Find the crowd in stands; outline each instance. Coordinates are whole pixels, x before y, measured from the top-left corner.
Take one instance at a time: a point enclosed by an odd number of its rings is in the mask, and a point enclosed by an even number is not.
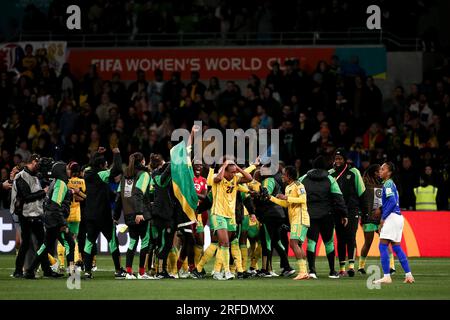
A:
[[[75,3],[81,6],[83,33],[114,34],[118,33],[134,35],[145,33],[190,33],[213,32],[221,33],[225,37],[230,33],[254,32],[260,35],[266,35],[272,32],[346,31],[350,28],[365,28],[367,16],[366,10],[369,5],[376,4],[383,8],[382,27],[398,36],[412,38],[421,36],[416,29],[410,27],[418,24],[420,17],[428,11],[433,3],[417,0],[379,1],[365,0],[336,0],[322,1],[300,0],[290,1],[289,5],[273,0],[228,1],[220,0],[177,0],[173,1],[153,0],[83,0],[79,1],[59,0],[50,2],[47,8],[42,8],[29,3],[24,9],[24,15],[21,23],[12,19],[10,23],[15,24],[26,33],[42,31],[56,33],[67,32],[66,23],[66,8]],[[407,23],[398,23],[399,20],[407,20]]]
[[[296,165],[299,177],[310,168],[310,161],[319,153],[330,157],[338,146],[347,149],[349,160],[363,172],[372,163],[378,163],[388,159],[399,166],[398,184],[402,208],[414,208],[414,187],[425,182],[438,188],[438,209],[448,209],[450,182],[450,69],[448,61],[434,72],[424,75],[423,82],[406,87],[398,86],[392,89],[392,96],[384,97],[372,78],[355,62],[352,68],[341,68],[338,56],[331,57],[331,64],[321,61],[313,72],[306,72],[297,60],[288,60],[283,67],[276,64],[264,80],[250,74],[246,86],[224,79],[202,79],[200,73],[192,72],[190,81],[181,81],[178,71],[168,76],[158,69],[153,73],[137,72],[135,82],[125,83],[117,72],[111,79],[102,79],[94,66],[85,66],[88,71],[81,79],[73,76],[69,64],[64,65],[59,75],[49,68],[45,56],[34,56],[32,46],[26,46],[26,53],[18,65],[21,75],[19,79],[2,69],[0,76],[0,158],[1,180],[7,180],[11,169],[35,152],[47,157],[86,164],[91,154],[103,146],[110,150],[119,146],[126,163],[129,154],[140,150],[147,159],[151,153],[160,153],[167,159],[172,145],[170,137],[174,128],[191,128],[193,120],[202,120],[204,128],[217,128],[222,131],[228,128],[280,129],[280,158],[287,164]]]

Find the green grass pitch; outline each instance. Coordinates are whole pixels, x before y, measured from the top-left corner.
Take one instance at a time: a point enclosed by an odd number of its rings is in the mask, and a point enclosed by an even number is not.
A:
[[[411,285],[401,283],[404,277],[400,266],[396,261],[397,273],[393,277],[393,284],[384,286],[379,290],[375,289],[369,290],[366,285],[367,276],[362,276],[358,274],[353,278],[335,279],[329,279],[326,260],[318,257],[317,266],[319,280],[295,281],[281,277],[266,279],[256,278],[241,280],[217,281],[210,278],[199,280],[194,279],[140,280],[113,280],[113,266],[110,256],[100,256],[97,263],[99,269],[92,280],[81,280],[81,290],[67,290],[66,279],[39,279],[35,280],[15,279],[9,276],[13,272],[14,260],[14,255],[0,255],[0,299],[60,299],[64,300],[83,299],[136,299],[161,300],[238,299],[242,300],[261,299],[279,300],[334,299],[450,299],[450,259],[432,258],[416,258],[410,259],[411,268],[417,282]],[[379,265],[378,259],[373,258],[367,260],[367,266],[374,264]],[[278,266],[278,261],[274,259],[274,266]],[[211,263],[205,270],[211,271]],[[293,259],[291,265],[296,266]]]

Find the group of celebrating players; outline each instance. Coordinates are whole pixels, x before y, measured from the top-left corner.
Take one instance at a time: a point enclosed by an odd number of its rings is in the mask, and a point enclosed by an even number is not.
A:
[[[299,179],[295,167],[281,165],[279,171],[273,175],[268,164],[261,164],[259,158],[247,168],[241,169],[231,157],[225,156],[220,166],[207,167],[194,160],[192,164],[194,175],[193,183],[198,196],[197,218],[194,222],[185,214],[174,193],[170,164],[159,155],[151,154],[148,167],[142,153],[130,154],[128,166],[123,171],[119,149],[113,149],[113,165],[109,168],[102,147],[92,158],[88,166],[80,168],[78,164],[57,162],[52,169],[53,183],[43,191],[47,195],[42,200],[42,214],[30,218],[43,220],[46,235],[37,237],[39,247],[31,264],[22,274],[25,245],[19,249],[14,277],[35,278],[35,272],[40,263],[45,276],[60,277],[61,273],[49,270],[54,263],[53,250],[58,239],[58,256],[61,263],[66,260],[69,274],[75,273],[77,268],[83,269],[85,279],[93,278],[97,238],[101,232],[108,241],[117,279],[206,278],[205,265],[215,257],[212,278],[218,280],[229,280],[235,278],[290,276],[295,280],[318,279],[315,264],[317,242],[320,233],[323,240],[329,266],[329,277],[335,279],[355,275],[356,232],[359,222],[363,225],[365,243],[362,249],[357,271],[365,275],[365,262],[376,231],[380,233],[380,254],[384,277],[377,283],[391,283],[390,275],[394,272],[392,250],[396,254],[405,272],[405,283],[413,283],[414,279],[410,271],[407,258],[400,245],[403,223],[398,201],[398,193],[391,178],[395,170],[393,164],[371,165],[363,176],[346,161],[345,150],[339,149],[335,152],[333,168],[328,172],[326,159],[320,155],[313,162],[313,169]],[[39,190],[26,190],[29,200],[23,200],[23,180],[33,178],[33,168],[38,165],[38,159],[32,157],[23,171],[17,174],[14,180],[12,207],[24,227],[33,210],[25,206],[36,201]],[[129,233],[129,245],[126,255],[126,269],[122,268],[116,228],[122,214],[126,227],[119,231]],[[281,274],[275,274],[272,262],[272,251],[277,250],[280,261]],[[140,239],[139,272],[133,273],[133,260]],[[335,271],[334,232],[336,232],[340,272]],[[211,242],[204,251],[204,227],[209,224]],[[288,258],[288,247],[294,252],[298,272],[292,268]],[[113,180],[118,184],[114,197],[110,187]],[[302,246],[306,240],[307,244],[306,253]],[[192,150],[190,140],[187,149]]]

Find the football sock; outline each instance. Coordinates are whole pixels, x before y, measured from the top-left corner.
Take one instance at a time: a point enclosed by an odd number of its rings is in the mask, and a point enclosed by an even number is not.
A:
[[[360,256],[359,259],[358,269],[364,269],[366,264],[366,258],[368,257],[364,257]]]
[[[222,258],[222,262],[223,266],[225,272],[230,272],[230,268],[229,263],[230,256],[229,247],[225,247],[221,246],[220,249]]]
[[[233,241],[231,244],[231,253],[234,260],[234,264],[237,272],[243,272],[242,259],[241,251],[239,245],[238,241]]]
[[[195,245],[194,248],[194,257],[195,265],[199,265],[198,264],[201,258],[203,251],[203,247],[199,245]]]
[[[57,261],[52,255],[48,254],[48,257],[50,265],[54,265]]]
[[[64,268],[65,264],[65,249],[63,245],[61,245],[58,241],[57,249],[58,259],[60,263],[60,267],[63,268]]]
[[[384,275],[386,276],[390,276],[389,257],[388,245],[386,244],[381,243],[379,244],[380,258],[382,267]]]
[[[213,257],[216,252],[218,247],[217,244],[218,243],[211,243],[207,249],[205,251],[202,257],[197,265],[197,269],[200,273],[202,271],[205,264]]]
[[[410,273],[411,270],[410,269],[408,259],[406,255],[402,249],[400,245],[393,245],[392,248],[395,253],[396,254],[403,269],[405,273]]]
[[[244,271],[247,270],[248,256],[248,249],[246,245],[240,245],[240,249],[242,258],[242,267]]]
[[[297,260],[299,271],[299,273],[302,274],[307,273],[307,269],[306,260],[304,259],[299,259]]]

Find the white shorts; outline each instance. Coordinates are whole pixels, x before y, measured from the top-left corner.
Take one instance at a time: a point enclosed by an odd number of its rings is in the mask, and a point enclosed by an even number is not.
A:
[[[390,240],[394,242],[401,242],[404,223],[404,217],[401,215],[395,213],[391,213],[386,219],[380,232],[380,239],[385,239]]]

